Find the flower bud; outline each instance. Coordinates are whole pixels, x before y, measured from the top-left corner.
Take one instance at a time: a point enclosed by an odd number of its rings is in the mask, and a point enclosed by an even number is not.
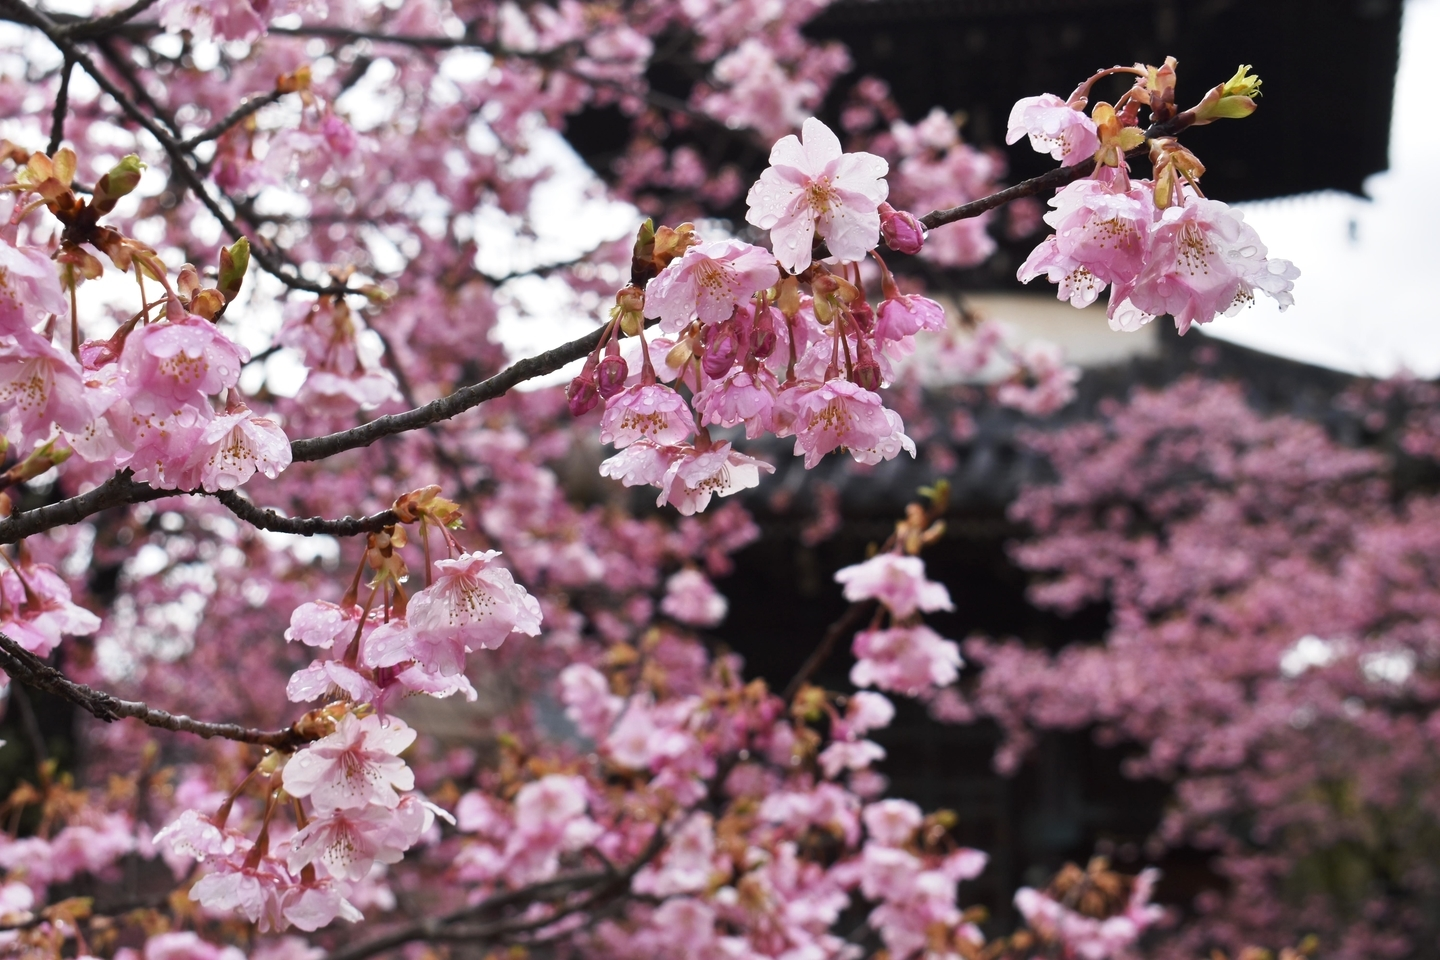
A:
[[[241,236],[232,246],[220,249],[218,261],[218,275],[217,288],[227,304],[238,295],[250,261],[250,246],[247,238]]]
[[[132,192],[138,185],[146,165],[136,155],[132,154],[124,158],[96,182],[92,195],[91,206],[97,213],[104,214],[113,210],[118,200]]]
[[[875,328],[875,313],[868,301],[862,299],[851,305],[850,314],[860,332],[866,335],[872,334]]]
[[[608,399],[622,391],[629,375],[628,366],[624,358],[616,352],[608,354],[601,359],[597,369],[596,384],[600,395]]]
[[[1207,124],[1217,119],[1235,119],[1247,117],[1258,107],[1254,100],[1260,96],[1261,79],[1247,74],[1251,65],[1241,65],[1234,76],[1224,83],[1211,89],[1192,111],[1195,117],[1194,125]]]
[[[924,229],[919,220],[914,214],[904,211],[897,211],[887,203],[882,203],[879,208],[882,233],[887,245],[896,252],[913,255],[921,251],[924,241]]]
[[[882,378],[879,365],[873,354],[868,342],[864,337],[857,338],[856,351],[857,357],[852,369],[852,378],[855,383],[865,389],[877,393],[882,383]]]
[[[718,379],[729,372],[740,352],[740,346],[737,326],[733,318],[718,325],[707,327],[705,331],[705,343],[706,349],[702,364],[702,368],[707,376]]]
[[[582,372],[567,387],[566,394],[570,411],[572,416],[579,417],[588,412],[596,406],[600,398],[593,375]]]
[[[670,349],[665,358],[665,364],[672,369],[680,369],[691,360],[694,354],[695,341],[688,337],[681,340]]]
[[[628,285],[617,292],[615,305],[611,313],[612,319],[618,318],[622,332],[629,336],[636,336],[644,326],[644,292],[634,285]]]
[[[768,358],[774,351],[778,342],[774,312],[774,308],[767,304],[757,309],[755,320],[750,333],[750,351],[758,359]]]

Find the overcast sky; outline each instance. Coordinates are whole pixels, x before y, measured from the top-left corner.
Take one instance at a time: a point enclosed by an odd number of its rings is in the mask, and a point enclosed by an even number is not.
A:
[[[1408,0],[1405,8],[1401,60],[1396,85],[1390,149],[1390,169],[1367,181],[1368,200],[1338,193],[1325,193],[1242,205],[1248,221],[1256,227],[1272,255],[1293,260],[1303,273],[1295,285],[1295,305],[1282,314],[1268,298],[1261,297],[1251,309],[1201,328],[1204,332],[1245,346],[1352,373],[1386,377],[1404,371],[1426,378],[1440,377],[1440,300],[1436,287],[1440,266],[1440,197],[1434,175],[1440,171],[1440,126],[1435,119],[1433,58],[1440,53],[1440,0]],[[1345,144],[1344,117],[1335,117],[1335,149]],[[1247,122],[1265,122],[1263,108]]]

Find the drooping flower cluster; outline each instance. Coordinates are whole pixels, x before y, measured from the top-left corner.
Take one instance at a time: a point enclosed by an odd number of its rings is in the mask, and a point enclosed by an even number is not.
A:
[[[249,354],[216,325],[219,315],[238,292],[248,263],[248,245],[243,241],[223,252],[217,286],[204,288],[194,267],[186,264],[173,284],[152,250],[94,224],[94,217],[105,213],[139,182],[141,163],[132,155],[105,175],[88,204],[81,203],[70,188],[77,158],[65,147],[53,157],[32,153],[16,179],[8,223],[0,232],[4,310],[0,308],[0,411],[5,414],[6,438],[21,449],[25,480],[74,455],[100,469],[129,469],[135,478],[161,488],[232,490],[258,472],[274,479],[291,461],[288,439],[276,421],[253,413],[234,390]],[[67,239],[58,254],[71,294],[66,293],[55,263],[34,247],[17,243],[21,222],[33,207],[19,202],[33,191],[61,218],[89,226],[92,241],[122,270],[134,267],[143,299],[146,273],[160,282],[161,298],[145,305],[108,339],[83,342],[73,306],[74,286],[101,271],[100,261]]]
[[[1300,274],[1289,261],[1267,258],[1267,248],[1239,212],[1200,193],[1199,180],[1205,167],[1171,137],[1146,138],[1136,120],[1140,103],[1148,104],[1154,122],[1174,119],[1174,72],[1156,74],[1137,66],[1138,84],[1115,106],[1099,102],[1085,115],[1087,83],[1067,102],[1048,94],[1019,101],[1012,112],[1007,140],[1012,143],[1027,135],[1033,147],[1071,166],[1093,158],[1096,162],[1093,176],[1077,180],[1057,192],[1044,219],[1056,231],[1038,245],[1016,274],[1024,283],[1043,275],[1057,285],[1057,297],[1083,309],[1111,287],[1107,312],[1112,328],[1132,332],[1162,314],[1172,316],[1181,335],[1193,325],[1240,312],[1262,292],[1275,300],[1283,311],[1293,303],[1293,282]],[[1238,113],[1215,112],[1209,101],[1247,101],[1260,84],[1242,68],[1234,79],[1210,92],[1205,102],[1179,117],[1191,125]],[[1140,180],[1130,178],[1127,153],[1148,142],[1154,179]]]

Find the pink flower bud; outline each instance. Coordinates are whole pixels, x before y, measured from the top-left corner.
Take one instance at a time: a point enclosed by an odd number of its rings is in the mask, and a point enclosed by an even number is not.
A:
[[[750,348],[753,355],[758,359],[768,358],[774,351],[778,343],[774,313],[774,308],[767,305],[757,311],[755,319],[750,336]]]
[[[597,371],[597,383],[599,394],[607,399],[612,397],[624,389],[626,381],[629,375],[628,366],[624,358],[617,353],[608,354],[600,360]]]
[[[850,311],[852,318],[862,334],[868,335],[872,334],[875,328],[875,313],[868,301],[861,300],[851,305]]]
[[[857,339],[856,348],[856,361],[852,369],[852,378],[855,383],[863,388],[872,392],[878,392],[882,381],[881,371],[878,362],[875,358],[867,340],[862,337]]]
[[[566,392],[570,411],[573,416],[579,417],[593,409],[600,400],[593,373],[586,369],[568,385]]]
[[[731,369],[739,353],[740,347],[737,326],[732,318],[717,326],[707,328],[705,332],[706,350],[702,365],[705,374],[713,378],[720,378]]]
[[[921,249],[925,239],[924,229],[919,220],[914,214],[904,211],[897,211],[887,203],[882,203],[879,208],[882,234],[888,246],[894,251],[906,254],[917,254]]]

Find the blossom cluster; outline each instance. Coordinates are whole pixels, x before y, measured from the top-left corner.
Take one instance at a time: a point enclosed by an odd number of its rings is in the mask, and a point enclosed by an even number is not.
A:
[[[1157,85],[1156,74],[1137,67],[1137,85],[1115,106],[1099,101],[1085,114],[1087,83],[1068,102],[1050,94],[1019,100],[1011,113],[1007,138],[1012,143],[1026,137],[1034,148],[1070,166],[1094,160],[1094,174],[1066,185],[1049,202],[1054,209],[1043,218],[1056,231],[1040,243],[1016,273],[1024,283],[1043,275],[1057,285],[1057,296],[1080,309],[1092,305],[1108,286],[1111,290],[1107,314],[1113,330],[1135,331],[1160,315],[1172,316],[1181,335],[1193,325],[1240,312],[1262,292],[1275,300],[1283,311],[1293,304],[1293,282],[1300,273],[1289,261],[1269,258],[1267,248],[1237,210],[1202,195],[1198,183],[1205,167],[1172,137],[1146,138],[1136,119],[1141,102],[1149,106],[1154,121],[1173,115],[1174,67]],[[1233,80],[1215,89],[1200,106],[1183,115],[1194,124],[1243,113],[1215,113],[1207,108],[1211,100],[1254,104],[1246,94],[1258,91],[1259,81],[1242,69]],[[1148,142],[1154,179],[1132,179],[1126,152]]]
[[[275,420],[255,414],[234,390],[249,354],[216,325],[220,312],[237,293],[248,262],[248,246],[243,242],[223,252],[217,286],[204,287],[194,266],[186,264],[173,284],[154,251],[111,232],[93,237],[120,270],[134,269],[143,302],[148,274],[163,290],[106,339],[83,341],[74,305],[75,286],[102,273],[99,260],[69,239],[60,247],[57,265],[47,250],[20,241],[20,226],[39,203],[73,220],[78,201],[70,187],[77,158],[64,147],[53,156],[30,154],[6,195],[5,224],[0,231],[0,408],[5,415],[5,439],[19,451],[27,479],[75,455],[101,473],[127,468],[136,478],[162,488],[215,491],[235,489],[258,472],[273,478],[292,461],[288,439]],[[133,155],[105,175],[84,211],[102,215],[139,182],[140,162]]]

